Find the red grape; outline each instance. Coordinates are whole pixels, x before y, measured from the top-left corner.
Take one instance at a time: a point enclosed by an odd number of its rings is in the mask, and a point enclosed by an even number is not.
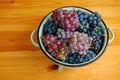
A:
[[[44,45],[45,45],[48,52],[52,54],[51,55],[55,57],[57,59],[65,59],[65,56],[68,55],[64,53],[68,53],[65,48],[66,47],[66,43],[65,42],[61,42],[61,40],[59,40],[56,36],[49,34],[45,34],[47,35],[43,35],[42,37]],[[60,53],[61,53],[61,54],[60,55]]]
[[[74,30],[79,26],[78,22],[79,24],[79,20],[77,14],[77,13],[71,11],[58,9],[59,10],[55,10],[52,14],[51,17],[56,25],[58,25],[64,29],[64,30],[68,31],[68,30],[72,31],[76,31]]]
[[[88,50],[90,46],[90,45],[92,42],[92,38],[90,37],[88,37],[88,35],[84,33],[82,33],[74,32],[71,37],[69,46],[71,51],[72,48],[72,53],[74,51],[80,54],[80,55],[84,54],[82,55],[86,55],[86,50]],[[89,42],[88,43],[88,41],[89,41]]]

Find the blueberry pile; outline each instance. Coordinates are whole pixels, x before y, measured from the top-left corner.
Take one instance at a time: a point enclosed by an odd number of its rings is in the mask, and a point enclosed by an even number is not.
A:
[[[62,9],[54,11],[52,15],[51,14],[52,21],[48,21],[45,25],[43,31],[43,35],[42,39],[46,49],[51,55],[52,56],[56,59],[63,62],[73,64],[83,63],[89,61],[95,57],[99,52],[100,51],[103,44],[104,37],[104,33],[102,29],[101,22],[101,16],[97,13],[99,12],[94,12],[90,14],[83,12],[79,10],[74,12],[75,11],[60,10]]]
[[[92,49],[91,50],[97,54],[99,51],[102,45],[103,39],[104,38],[103,35],[104,34],[102,29],[100,28],[102,28],[100,23],[101,21],[101,16],[97,13],[99,12],[93,12],[92,14],[88,14],[84,12],[79,11],[81,10],[77,11],[77,12],[79,19],[80,24],[84,25],[81,27],[79,27],[75,30],[77,31],[86,33],[91,37],[93,38],[93,41],[91,45]]]
[[[72,53],[68,56],[64,62],[73,64],[82,63],[88,61],[92,59],[96,56],[96,53],[92,52],[94,51],[88,50],[87,51],[87,55],[80,55],[77,53]]]
[[[55,35],[57,30],[57,26],[52,22],[49,21],[45,26],[43,32],[45,35],[46,33]]]

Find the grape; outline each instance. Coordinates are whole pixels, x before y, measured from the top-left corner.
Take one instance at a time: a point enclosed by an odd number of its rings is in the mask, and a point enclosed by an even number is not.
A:
[[[60,34],[58,34],[57,37],[60,38],[63,36]]]
[[[78,17],[76,13],[71,11],[64,10],[58,9],[59,10],[55,10],[52,14],[51,17],[56,25],[58,25],[66,31],[73,31],[79,26],[78,22],[79,23]]]
[[[47,48],[48,53],[49,52],[52,52],[53,50],[53,49],[49,47],[50,48]]]
[[[61,44],[60,40],[56,40],[56,44],[59,45]]]
[[[59,60],[59,59],[63,60],[61,59],[65,59],[65,58],[69,53],[67,49],[66,51],[66,42],[61,42],[61,40],[59,40],[56,36],[49,34],[44,35],[42,36],[43,42],[46,47],[47,51],[54,57]]]
[[[88,35],[84,33],[82,33],[74,32],[70,40],[70,42],[69,46],[72,51],[72,54],[74,50],[75,52],[80,54],[80,55],[84,54],[82,55],[86,55],[86,50],[88,50],[90,46],[90,45],[92,42],[92,38],[90,37],[88,37]]]
[[[59,28],[56,30],[60,33],[62,30],[63,29]]]
[[[56,53],[55,57],[56,59],[60,59],[61,57],[61,55]]]

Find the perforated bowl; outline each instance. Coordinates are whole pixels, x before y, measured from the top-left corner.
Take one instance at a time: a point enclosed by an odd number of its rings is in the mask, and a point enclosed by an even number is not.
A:
[[[80,67],[91,63],[98,59],[104,52],[109,42],[110,44],[112,42],[114,38],[114,34],[112,30],[106,26],[103,20],[100,22],[102,26],[102,28],[104,28],[103,32],[104,32],[105,35],[104,38],[103,44],[100,50],[96,56],[97,57],[95,57],[92,59],[88,61],[83,63],[73,64],[65,63],[58,60],[53,57],[48,53],[43,44],[42,39],[43,32],[44,26],[48,21],[49,20],[50,22],[51,18],[52,17],[50,17],[53,11],[52,11],[46,15],[43,19],[38,27],[38,29],[33,31],[31,34],[30,38],[33,45],[37,47],[41,47],[39,48],[42,49],[43,53],[51,60],[57,64],[59,65],[59,70],[58,68],[59,71],[62,70],[63,67],[67,67],[72,68]],[[66,7],[62,7],[57,9],[70,10],[68,11],[76,10],[80,10],[89,14],[92,14],[93,12],[87,9],[80,7],[72,6],[68,6]],[[36,32],[37,32],[37,37],[38,43],[34,42],[33,37]],[[109,35],[108,33],[109,31],[112,36],[112,37],[109,41]]]

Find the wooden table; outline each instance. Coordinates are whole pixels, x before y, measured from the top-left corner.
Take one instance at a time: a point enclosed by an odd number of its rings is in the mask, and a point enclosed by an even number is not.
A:
[[[107,0],[56,0],[0,0],[0,80],[120,80],[120,4],[119,0],[109,0],[107,3]],[[33,30],[36,29],[43,18],[46,14],[55,9],[64,6],[80,6],[89,9],[93,11],[97,11],[101,14],[103,19],[107,25],[107,26],[112,28],[115,34],[115,40],[110,44],[108,46],[104,54],[98,60],[91,64],[80,68],[74,69],[65,69],[61,72],[58,72],[56,67],[53,62],[48,59],[43,53],[40,49],[32,45],[30,39],[30,35]]]

